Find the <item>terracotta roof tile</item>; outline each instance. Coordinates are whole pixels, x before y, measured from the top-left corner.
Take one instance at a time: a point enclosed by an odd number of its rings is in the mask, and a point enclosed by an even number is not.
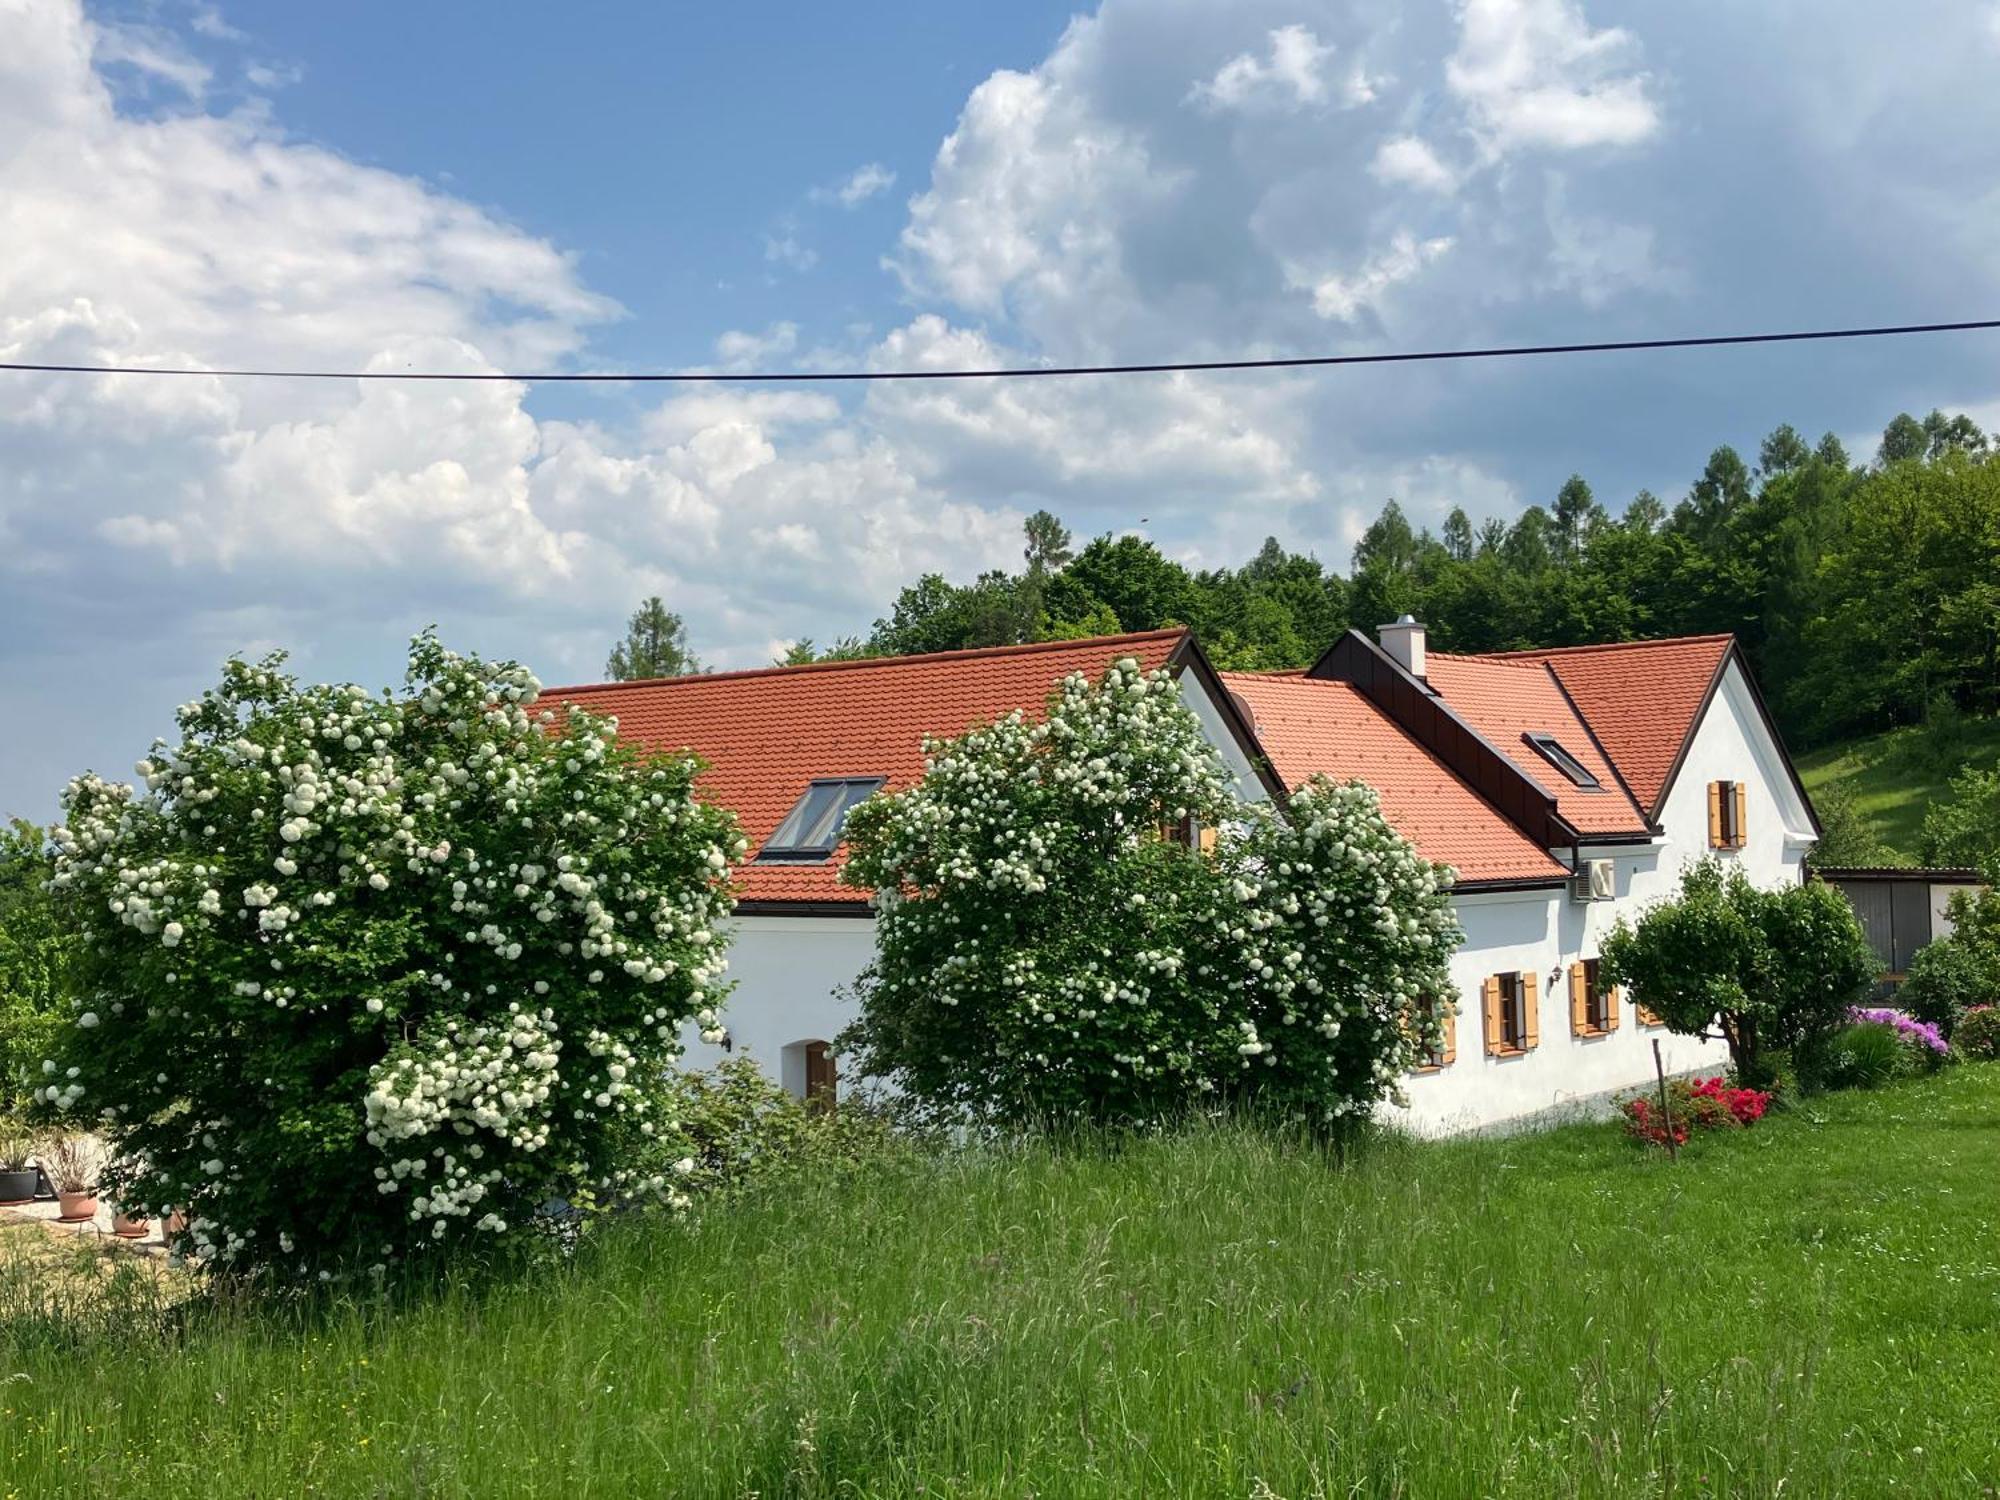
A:
[[[1428,859],[1453,865],[1463,881],[1561,879],[1568,871],[1417,743],[1351,684],[1287,674],[1223,673],[1225,683],[1251,711],[1259,741],[1288,788],[1297,786],[1315,774],[1364,782],[1376,789],[1389,822]]]
[[[1646,817],[1628,793],[1548,667],[1538,662],[1431,652],[1426,659],[1426,680],[1446,704],[1554,799],[1563,818],[1584,834],[1630,834],[1646,831]],[[1597,789],[1579,787],[1524,739],[1529,734],[1548,734],[1598,781]]]
[[[544,690],[549,707],[573,703],[597,714],[617,715],[620,735],[656,750],[692,749],[708,763],[698,783],[705,795],[736,813],[754,855],[814,778],[883,776],[891,789],[906,786],[922,776],[925,735],[953,735],[1019,707],[1036,714],[1056,685],[1074,670],[1095,676],[1121,657],[1132,656],[1148,671],[1165,665],[1187,638],[1184,629],[1071,641]],[[823,865],[744,865],[738,894],[743,900],[863,903],[866,894],[837,883],[844,849]]]
[[[1556,676],[1587,720],[1641,804],[1650,814],[1657,813],[1669,777],[1714,679],[1732,645],[1734,637],[1724,634],[1495,654],[1484,661],[1543,664]]]

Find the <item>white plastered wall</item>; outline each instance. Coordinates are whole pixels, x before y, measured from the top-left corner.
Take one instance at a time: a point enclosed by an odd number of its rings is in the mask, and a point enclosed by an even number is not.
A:
[[[1409,1107],[1388,1112],[1388,1118],[1425,1134],[1476,1128],[1551,1111],[1600,1103],[1607,1095],[1636,1090],[1655,1078],[1651,1044],[1658,1039],[1668,1074],[1726,1067],[1726,1046],[1640,1025],[1631,1000],[1622,1002],[1618,1030],[1597,1038],[1571,1034],[1567,967],[1598,954],[1601,942],[1621,915],[1634,917],[1649,903],[1673,894],[1685,866],[1711,852],[1740,867],[1761,887],[1797,882],[1812,837],[1809,817],[1788,776],[1781,749],[1767,731],[1739,666],[1733,660],[1695,732],[1661,812],[1661,835],[1646,845],[1585,845],[1581,856],[1613,860],[1616,896],[1609,902],[1577,903],[1566,890],[1461,894],[1456,904],[1467,938],[1451,965],[1460,1008],[1456,1060],[1448,1067],[1415,1075],[1406,1082]],[[1517,970],[1539,974],[1539,1047],[1521,1056],[1488,1057],[1483,1044],[1481,988],[1486,975]],[[1745,783],[1748,841],[1742,849],[1711,851],[1708,846],[1707,785],[1719,779]]]

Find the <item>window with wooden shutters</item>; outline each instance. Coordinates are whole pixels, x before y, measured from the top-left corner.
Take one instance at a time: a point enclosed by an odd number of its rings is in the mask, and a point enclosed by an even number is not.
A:
[[[1515,1055],[1534,1048],[1538,1043],[1538,983],[1536,973],[1516,971],[1488,976],[1483,987],[1486,1050],[1490,1056]]]
[[[1665,1025],[1664,1019],[1655,1012],[1642,1004],[1635,1004],[1635,1015],[1642,1026],[1658,1028]]]
[[[1616,1029],[1618,1023],[1617,994],[1602,983],[1598,959],[1593,958],[1574,962],[1568,968],[1572,1035],[1581,1036],[1603,1036]]]
[[[1708,807],[1709,845],[1713,848],[1742,848],[1747,843],[1747,789],[1745,783],[1729,780],[1719,780],[1708,784]]]

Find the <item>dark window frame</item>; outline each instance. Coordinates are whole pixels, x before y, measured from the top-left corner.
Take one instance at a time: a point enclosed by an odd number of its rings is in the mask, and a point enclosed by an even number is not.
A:
[[[846,819],[851,810],[886,785],[886,777],[825,777],[812,779],[756,855],[753,863],[802,865],[827,863],[842,840]],[[838,788],[843,793],[824,806],[808,821],[812,824],[823,823],[830,817],[834,820],[823,839],[805,843],[778,844],[775,840],[797,819],[801,824],[794,837],[810,832],[806,817],[816,793],[828,788]],[[859,795],[848,795],[859,789]]]
[[[1602,792],[1606,789],[1596,776],[1571,752],[1552,735],[1544,732],[1525,732],[1522,739],[1579,790]]]

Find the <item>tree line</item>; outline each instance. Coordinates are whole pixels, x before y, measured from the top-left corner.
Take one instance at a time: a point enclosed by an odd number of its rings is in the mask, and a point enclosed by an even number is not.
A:
[[[1871,459],[1857,463],[1832,433],[1811,445],[1787,424],[1769,434],[1750,462],[1728,444],[1715,449],[1684,495],[1671,504],[1643,489],[1614,517],[1581,475],[1571,475],[1548,505],[1533,504],[1510,523],[1453,509],[1436,532],[1415,526],[1391,499],[1354,548],[1346,574],[1270,538],[1240,568],[1190,569],[1136,535],[1100,536],[1078,547],[1058,517],[1044,510],[1028,518],[1022,566],[958,583],[930,573],[905,587],[867,635],[795,644],[784,663],[942,650],[1191,625],[1221,667],[1252,670],[1304,667],[1351,625],[1367,631],[1406,612],[1427,623],[1435,649],[1476,652],[1728,631],[1739,637],[1796,749],[1948,714],[2000,710],[2000,451],[1969,417],[1895,417]],[[649,676],[639,638],[675,643],[663,656],[689,662],[680,621],[651,599],[612,664],[613,676]]]

